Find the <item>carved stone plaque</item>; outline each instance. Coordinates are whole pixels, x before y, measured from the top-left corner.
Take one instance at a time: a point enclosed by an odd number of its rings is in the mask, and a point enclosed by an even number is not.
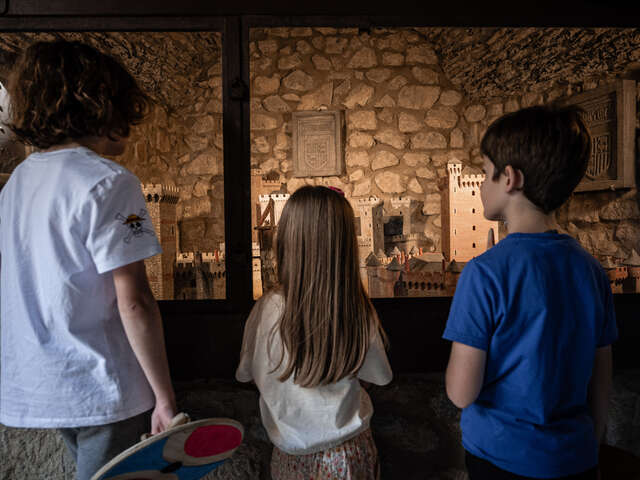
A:
[[[296,112],[292,113],[293,131],[293,176],[298,177],[327,176],[342,176],[343,170],[341,115],[340,111]]]
[[[635,80],[620,80],[614,85],[610,85],[573,96],[562,103],[566,105],[576,104],[584,110],[582,117],[591,134],[592,140],[591,155],[585,176],[575,191],[585,191],[634,187],[635,139],[636,95]]]

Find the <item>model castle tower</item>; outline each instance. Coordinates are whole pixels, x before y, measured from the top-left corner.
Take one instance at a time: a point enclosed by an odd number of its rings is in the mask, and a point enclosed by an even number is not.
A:
[[[624,292],[633,293],[640,293],[640,256],[633,248],[632,250],[631,256],[625,260],[624,259],[623,265],[627,266],[628,276],[624,281],[623,290]]]
[[[494,229],[494,235],[498,234],[498,222],[486,220],[483,215],[483,208],[480,196],[480,186],[485,178],[485,174],[462,175],[463,163],[457,160],[448,162],[448,186],[444,191],[442,197],[442,240],[443,252],[448,261],[466,262],[482,253],[486,250],[489,229]]]
[[[280,191],[282,183],[280,180],[280,174],[274,171],[270,172],[265,172],[259,168],[251,168],[251,187],[252,205],[259,204],[258,200],[259,196],[271,194],[271,193]],[[259,205],[258,208],[252,209],[252,225],[256,226],[260,217]],[[258,242],[258,232],[254,229],[252,229],[252,242]]]
[[[383,211],[383,201],[374,195],[369,197],[357,200],[357,208],[359,212],[360,230],[360,234],[358,238],[359,259],[361,278],[366,290],[368,290],[368,285],[367,264],[370,254],[384,250]]]
[[[163,251],[162,255],[158,255],[144,260],[151,289],[157,300],[174,299],[174,265],[177,249],[177,227],[176,206],[179,199],[179,190],[175,187],[159,184],[141,184],[148,213]]]

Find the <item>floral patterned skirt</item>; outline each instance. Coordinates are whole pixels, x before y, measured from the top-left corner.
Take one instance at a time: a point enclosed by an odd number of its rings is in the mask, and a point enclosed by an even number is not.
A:
[[[355,437],[335,447],[315,453],[303,455],[290,455],[274,447],[271,462],[271,474],[273,480],[376,480],[380,478],[377,450],[370,429],[367,429]]]

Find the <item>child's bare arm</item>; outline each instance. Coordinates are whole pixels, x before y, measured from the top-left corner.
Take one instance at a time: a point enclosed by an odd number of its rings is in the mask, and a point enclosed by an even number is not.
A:
[[[163,329],[159,309],[148,283],[144,262],[140,261],[114,270],[113,275],[119,311],[127,337],[136,356],[150,384],[156,399],[156,404],[152,418],[151,434],[158,433],[165,429],[176,412],[175,396],[170,377],[164,339]]]
[[[597,350],[595,355],[592,376],[590,381],[588,399],[591,412],[594,422],[594,428],[598,444],[602,442],[606,426],[609,400],[612,382],[612,364],[611,345],[595,349]]]
[[[460,343],[453,341],[449,362],[446,371],[446,389],[449,399],[459,408],[465,408],[476,400],[483,384],[486,358],[486,351]]]

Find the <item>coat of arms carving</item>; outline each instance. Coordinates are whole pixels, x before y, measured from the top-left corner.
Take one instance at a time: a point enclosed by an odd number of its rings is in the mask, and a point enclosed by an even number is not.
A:
[[[586,191],[634,187],[636,95],[636,85],[634,80],[618,80],[616,84],[608,85],[573,96],[563,101],[565,105],[575,104],[583,109],[582,117],[592,136],[591,155],[585,176],[575,190]]]
[[[340,111],[321,111],[317,112],[294,112],[292,116],[293,128],[293,174],[297,177],[326,176],[340,176],[343,172],[342,137],[342,119]]]

